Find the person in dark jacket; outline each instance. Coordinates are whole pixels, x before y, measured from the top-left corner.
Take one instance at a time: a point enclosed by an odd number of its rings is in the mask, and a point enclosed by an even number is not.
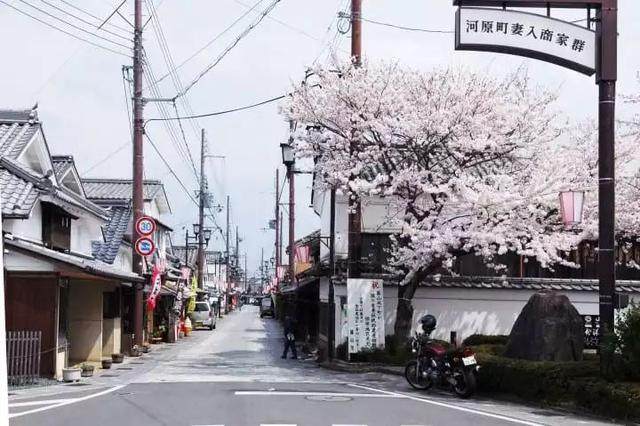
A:
[[[284,320],[284,349],[282,358],[286,360],[289,349],[291,349],[292,353],[292,359],[297,359],[297,351],[295,343],[295,321],[291,316],[287,315]]]

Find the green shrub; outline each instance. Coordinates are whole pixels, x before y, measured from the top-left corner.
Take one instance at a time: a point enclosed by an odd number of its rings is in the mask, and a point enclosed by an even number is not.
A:
[[[463,342],[463,345],[470,346],[475,346],[488,344],[489,345],[506,345],[510,336],[504,335],[491,335],[473,334],[465,339]]]
[[[629,379],[636,380],[640,380],[640,306],[631,303],[630,307],[619,315],[616,327],[617,349],[624,373]]]
[[[575,405],[598,415],[628,420],[635,420],[640,419],[640,387],[638,384],[624,383],[610,383],[603,380],[595,379],[582,378],[572,381],[570,392],[573,396]]]
[[[403,339],[399,339],[389,334],[385,339],[385,349],[369,349],[361,351],[350,356],[350,362],[356,362],[373,363],[395,365],[405,365],[412,356],[410,346],[403,341]],[[347,360],[347,343],[344,342],[338,346],[336,350],[338,359]]]

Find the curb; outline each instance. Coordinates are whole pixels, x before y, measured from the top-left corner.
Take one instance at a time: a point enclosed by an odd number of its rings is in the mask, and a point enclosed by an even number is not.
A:
[[[369,373],[373,372],[397,376],[403,376],[404,374],[402,367],[393,367],[379,364],[361,363],[350,363],[342,361],[335,361],[331,362],[323,362],[319,363],[320,367],[330,370],[350,373],[355,374]]]

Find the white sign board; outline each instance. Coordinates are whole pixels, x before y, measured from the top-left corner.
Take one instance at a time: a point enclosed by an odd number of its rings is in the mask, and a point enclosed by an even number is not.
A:
[[[356,353],[364,349],[384,348],[385,340],[385,332],[383,286],[383,281],[378,279],[348,279],[347,284],[348,324],[348,339],[349,353]]]
[[[540,15],[510,10],[486,8],[460,7],[456,14],[456,50],[490,51],[524,56],[549,62],[589,75],[595,74],[596,52],[596,33],[586,28],[567,22]]]

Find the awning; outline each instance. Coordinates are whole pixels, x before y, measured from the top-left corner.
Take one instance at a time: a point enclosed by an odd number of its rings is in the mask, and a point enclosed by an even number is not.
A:
[[[144,278],[131,272],[125,271],[113,266],[91,258],[86,258],[72,254],[55,251],[38,244],[15,238],[4,236],[4,242],[6,247],[50,261],[63,264],[74,268],[85,273],[99,277],[113,279],[128,282],[145,282]]]

